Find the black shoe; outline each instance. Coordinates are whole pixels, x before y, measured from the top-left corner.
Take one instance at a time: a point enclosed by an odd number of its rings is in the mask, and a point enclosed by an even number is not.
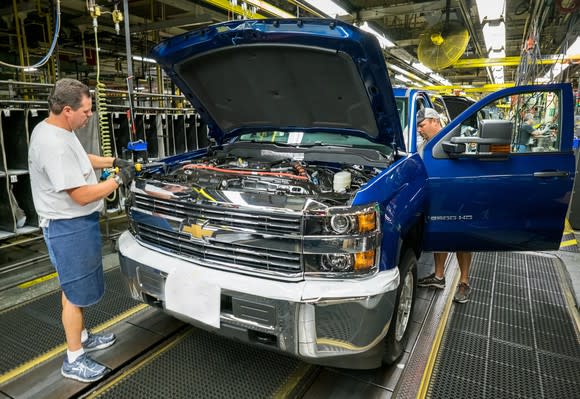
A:
[[[426,277],[419,279],[417,283],[417,286],[422,287],[432,287],[440,289],[444,289],[445,287],[445,276],[440,279],[435,276],[435,273],[432,273],[432,274]]]

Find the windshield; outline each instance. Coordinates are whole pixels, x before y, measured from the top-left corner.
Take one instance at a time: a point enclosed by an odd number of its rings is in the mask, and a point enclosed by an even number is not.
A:
[[[318,145],[351,147],[358,148],[367,148],[376,150],[382,153],[388,154],[392,152],[390,147],[381,144],[375,143],[365,138],[361,137],[344,134],[339,134],[323,132],[309,132],[307,133],[301,132],[266,131],[268,132],[257,132],[241,135],[238,140],[244,142],[260,142],[289,145],[298,146],[313,146]]]
[[[407,111],[406,109],[407,99],[403,97],[397,97],[396,100],[396,104],[399,116],[401,127],[404,130],[406,126],[407,120]]]

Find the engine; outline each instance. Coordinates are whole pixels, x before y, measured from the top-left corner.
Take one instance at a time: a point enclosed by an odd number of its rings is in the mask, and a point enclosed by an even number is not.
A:
[[[166,182],[207,190],[239,191],[246,192],[262,192],[275,195],[301,195],[315,197],[318,201],[326,202],[330,205],[344,202],[357,190],[382,169],[360,165],[350,165],[309,162],[287,158],[283,159],[253,158],[246,158],[220,153],[205,157],[183,164],[160,179]]]

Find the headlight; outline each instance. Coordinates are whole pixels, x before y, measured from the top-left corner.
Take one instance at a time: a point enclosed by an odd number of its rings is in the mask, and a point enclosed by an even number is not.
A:
[[[354,207],[341,207],[329,208],[325,210],[319,210],[305,217],[305,229],[304,234],[308,236],[313,235],[355,235],[379,230],[378,229],[378,220],[379,210],[377,205]]]
[[[305,257],[306,269],[307,274],[328,277],[342,277],[366,275],[373,272],[377,269],[377,258],[378,250],[372,249],[367,251],[352,253],[339,253],[316,255],[309,255]]]
[[[339,215],[335,215],[330,218],[330,224],[331,228],[335,233],[340,235],[349,233],[352,228],[354,224],[353,216]]]
[[[379,209],[377,204],[358,207],[337,207],[314,211],[305,217],[304,262],[306,275],[319,277],[338,278],[344,278],[362,276],[373,273],[377,270],[380,256],[380,238],[381,240]]]
[[[321,270],[329,272],[349,272],[353,270],[354,258],[352,254],[327,254],[321,256]]]

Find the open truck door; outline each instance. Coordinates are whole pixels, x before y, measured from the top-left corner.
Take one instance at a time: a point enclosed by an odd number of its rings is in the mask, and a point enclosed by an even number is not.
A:
[[[427,192],[428,198],[423,249],[428,251],[533,250],[557,249],[560,243],[575,173],[572,145],[573,137],[573,98],[571,85],[566,84],[514,87],[491,94],[470,107],[439,132],[424,148],[423,158],[427,171]]]

